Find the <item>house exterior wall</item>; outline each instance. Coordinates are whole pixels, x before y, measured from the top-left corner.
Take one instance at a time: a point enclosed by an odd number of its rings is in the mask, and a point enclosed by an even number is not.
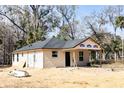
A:
[[[76,62],[78,66],[83,66],[87,65],[87,64],[89,61],[89,51],[87,50],[76,50]],[[83,61],[79,61],[79,51],[83,51]]]
[[[14,61],[12,57],[13,63],[12,61],[13,65],[17,65],[21,62],[25,61],[27,55],[25,54],[22,55],[22,52],[17,53],[14,53]],[[17,59],[17,55],[18,53],[18,62]]]
[[[71,51],[71,50],[69,51],[57,49],[45,49],[41,51],[36,50],[34,51],[18,52],[19,56],[19,60],[17,63],[17,53],[15,53],[14,62],[13,60],[13,65],[17,66],[21,64],[22,63],[26,62],[26,66],[32,68],[41,68],[56,67],[65,67],[65,52],[70,52],[70,66],[74,66],[73,61],[73,52],[75,52],[75,59],[78,66],[82,66],[86,65],[89,60],[89,51],[87,50],[77,50]],[[83,59],[84,57],[84,60],[83,61],[79,61],[79,51],[83,51],[84,55]],[[58,51],[58,57],[52,57],[52,51]],[[34,54],[36,58],[35,59],[35,63],[34,60]],[[23,52],[23,57],[22,55]]]
[[[35,64],[34,63],[33,57],[34,53],[35,52],[28,52],[27,57],[27,67],[34,67]]]
[[[42,68],[43,68],[43,60],[44,62],[43,57],[43,51],[39,52],[38,50],[35,54],[36,54],[36,58],[35,67]]]
[[[73,55],[73,51],[69,51],[70,53],[70,66],[73,66],[73,59],[74,61]]]
[[[65,67],[65,52],[60,49],[45,49],[43,50],[44,56],[44,63],[43,67],[45,68],[52,67]],[[52,57],[52,51],[58,51],[58,57]]]
[[[96,50],[101,50],[101,47],[91,39],[89,39],[80,44],[75,47],[74,49],[83,49]],[[87,47],[88,43],[89,44],[93,46],[90,48]],[[93,45],[97,45],[98,47],[99,48],[94,48]],[[84,44],[85,46],[86,47],[82,47],[79,45]]]
[[[19,62],[17,62],[17,53],[12,53],[15,55],[13,57],[15,58],[12,58],[12,64],[15,66],[19,64]],[[19,55],[20,57],[20,54]],[[14,60],[13,61],[13,59],[14,59]]]
[[[33,67],[43,68],[43,51],[41,50],[32,50],[30,51],[25,51],[15,52],[14,55],[14,61],[12,62],[14,66],[16,66],[23,65],[26,61],[26,67],[30,67],[35,68]],[[19,60],[17,63],[17,52],[19,56]],[[35,54],[35,58],[34,60],[34,56]]]
[[[66,52],[70,52],[70,65],[71,67],[75,66],[77,64],[77,66],[84,66],[87,65],[88,62],[89,62],[90,51],[89,50],[87,50],[86,49],[84,50],[84,49],[76,49],[76,50],[63,50],[64,51],[64,53]],[[79,61],[79,53],[81,51],[83,52],[83,61]],[[75,64],[74,62],[76,62]],[[64,56],[65,56],[65,53]],[[66,59],[64,58],[64,59]],[[65,60],[64,60],[65,61]],[[64,63],[65,63],[65,62]]]
[[[90,53],[91,51],[89,50],[96,50],[94,51],[101,50],[101,47],[95,42],[91,39],[87,39],[87,40],[81,43],[75,47],[73,51],[75,51],[75,56],[76,54],[75,58],[78,66],[83,66],[87,65],[87,64],[89,61]],[[83,51],[83,61],[79,61],[79,51]],[[88,45],[89,43],[92,47],[90,48],[86,46]],[[86,47],[81,47],[81,44],[84,44],[85,46]],[[99,46],[96,48],[93,47],[95,45]]]

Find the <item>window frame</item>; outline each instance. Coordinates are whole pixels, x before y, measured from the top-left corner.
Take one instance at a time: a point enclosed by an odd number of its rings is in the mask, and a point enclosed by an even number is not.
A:
[[[58,56],[58,51],[52,51],[52,58],[57,58]]]
[[[79,51],[79,61],[84,61],[84,55],[83,51]],[[82,55],[81,56],[81,54],[82,54]],[[82,58],[82,59],[81,60],[81,58]]]
[[[85,47],[85,44],[80,44],[80,47]]]
[[[93,48],[98,48],[98,45],[93,45]]]
[[[93,45],[89,44],[88,43],[87,48],[92,48],[92,46]]]

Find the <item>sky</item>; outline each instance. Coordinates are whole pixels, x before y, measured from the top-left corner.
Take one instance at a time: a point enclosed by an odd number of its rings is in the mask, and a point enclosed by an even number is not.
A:
[[[94,11],[99,11],[105,7],[107,6],[99,5],[79,5],[81,6],[77,6],[76,15],[78,19],[79,19],[84,16],[88,15]]]
[[[76,11],[76,16],[78,20],[80,20],[84,17],[83,16],[89,15],[93,12],[95,12],[93,11],[99,12],[106,7],[109,7],[106,5],[79,5],[81,6],[76,6],[78,7]],[[122,34],[122,31],[119,30],[117,33],[117,35],[118,35],[124,38],[124,30]],[[113,29],[109,29],[110,31],[113,31]],[[114,32],[112,32],[112,33],[113,33]]]

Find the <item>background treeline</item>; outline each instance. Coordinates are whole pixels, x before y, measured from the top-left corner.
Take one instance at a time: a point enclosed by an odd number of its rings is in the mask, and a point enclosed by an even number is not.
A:
[[[80,14],[81,19],[81,20],[77,19],[77,17],[76,13],[78,9],[78,6],[50,6],[30,5],[26,5],[24,6],[0,6],[0,64],[8,64],[8,65],[12,63],[12,52],[16,49],[20,48],[26,45],[40,40],[44,40],[51,37],[56,37],[60,39],[67,40],[72,39],[80,39],[85,37],[90,36],[96,40],[98,41],[105,50],[105,55],[106,59],[108,58],[112,58],[112,57],[116,60],[121,57],[123,48],[122,47],[122,41],[121,37],[116,35],[116,32],[120,30],[120,28],[123,32],[124,20],[123,16],[124,14],[124,10],[123,6],[104,6],[106,7],[99,12],[95,11],[94,11],[90,14],[86,16],[81,16],[84,14]]]

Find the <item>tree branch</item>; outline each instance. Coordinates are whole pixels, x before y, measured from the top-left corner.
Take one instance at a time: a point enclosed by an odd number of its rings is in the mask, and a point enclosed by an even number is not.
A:
[[[1,12],[0,11],[0,15],[1,15],[5,17],[17,27],[25,33],[28,33],[26,31],[17,24],[10,18],[5,14]]]

